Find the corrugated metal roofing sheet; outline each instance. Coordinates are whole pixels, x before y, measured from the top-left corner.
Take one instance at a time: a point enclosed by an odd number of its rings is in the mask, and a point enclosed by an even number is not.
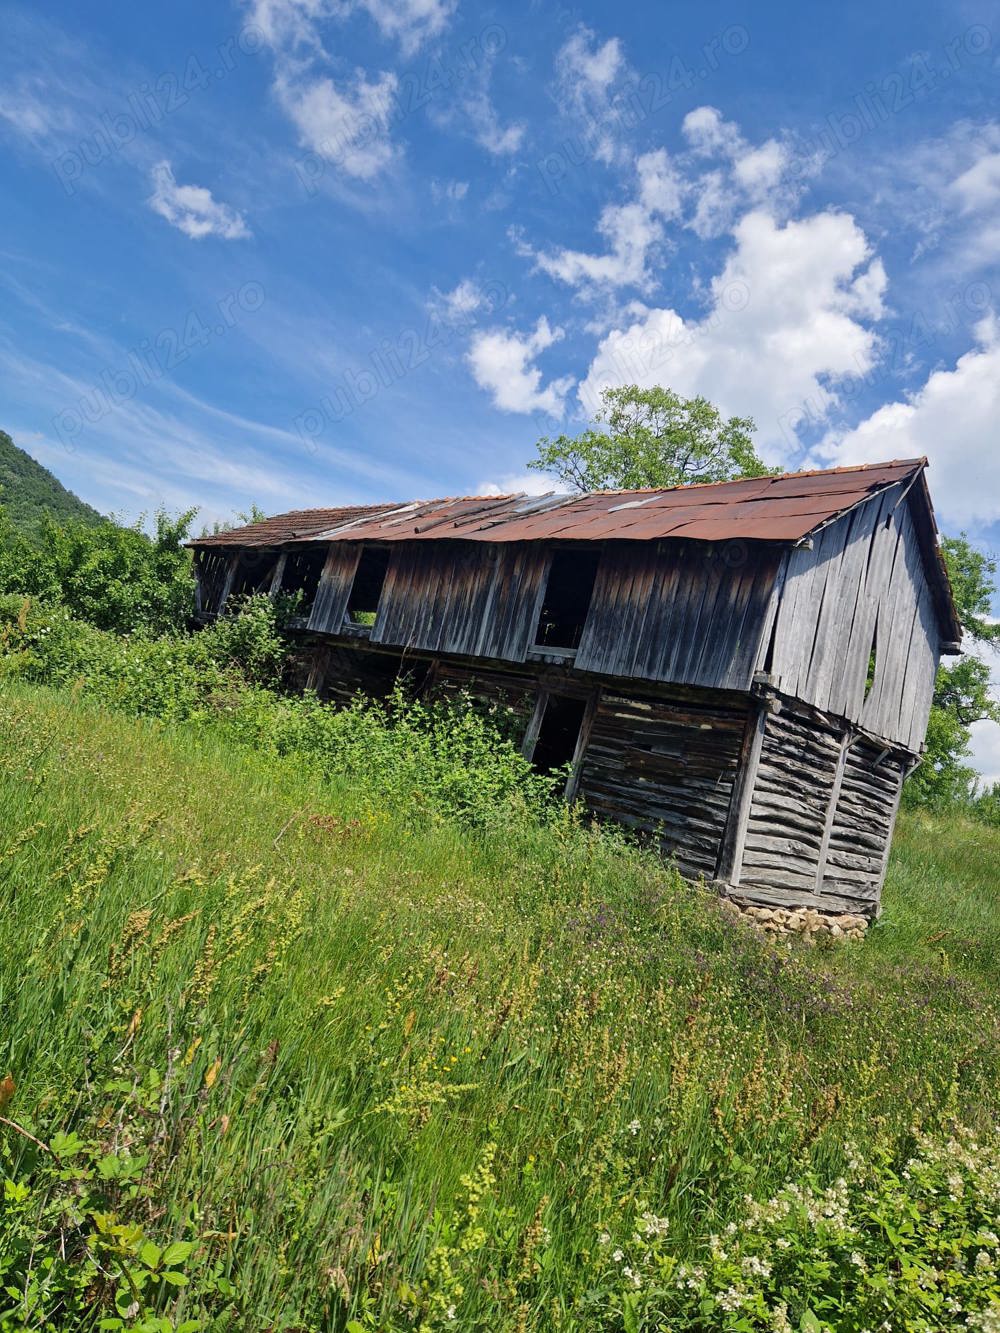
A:
[[[298,511],[197,541],[193,545],[277,545],[306,541],[405,541],[449,538],[496,542],[544,540],[653,540],[676,536],[710,541],[745,540],[797,541],[880,490],[919,473],[927,460],[917,459],[856,467],[657,490],[598,492],[582,494],[551,493],[546,496],[455,497],[395,505],[357,506],[338,509]]]
[[[196,547],[237,546],[278,546],[298,540],[307,540],[332,527],[354,518],[369,517],[399,507],[391,504],[344,507],[290,511],[253,524],[194,539],[187,544]]]

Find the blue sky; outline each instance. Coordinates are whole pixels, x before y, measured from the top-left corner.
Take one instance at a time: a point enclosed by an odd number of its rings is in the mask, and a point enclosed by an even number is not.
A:
[[[157,506],[200,505],[205,523],[256,503],[266,510],[540,485],[524,468],[539,435],[582,426],[608,383],[663,383],[756,419],[760,451],[789,468],[927,454],[941,525],[993,548],[1000,529],[1000,7],[990,3],[693,4],[475,4],[468,0],[252,0],[245,4],[177,2],[169,6],[0,4],[4,38],[0,59],[0,371],[5,429],[93,505],[131,517]],[[979,763],[1000,777],[1000,733],[979,729]]]

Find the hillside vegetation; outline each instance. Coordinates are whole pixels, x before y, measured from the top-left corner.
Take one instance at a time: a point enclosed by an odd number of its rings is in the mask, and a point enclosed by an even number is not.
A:
[[[58,522],[77,521],[89,524],[103,521],[100,514],[61,484],[55,476],[14,443],[9,434],[0,429],[0,500],[15,527],[27,535],[35,536],[47,519]]]
[[[360,1330],[993,1329],[1000,1314],[1000,1164],[993,1135],[1000,1108],[999,912],[988,870],[1000,853],[995,831],[912,815],[904,822],[889,878],[885,920],[860,947],[782,952],[727,920],[709,896],[614,837],[589,830],[513,780],[480,806],[455,797],[447,730],[424,726],[427,787],[418,788],[390,716],[359,711],[322,753],[295,747],[286,722],[268,731],[259,695],[253,753],[231,694],[182,724],[114,715],[75,690],[16,683],[26,665],[8,624],[7,683],[0,695],[0,1071],[5,1202],[0,1221],[0,1327],[7,1329]],[[485,781],[504,751],[476,755],[465,747],[462,772]],[[121,678],[119,706],[132,713],[143,685]]]

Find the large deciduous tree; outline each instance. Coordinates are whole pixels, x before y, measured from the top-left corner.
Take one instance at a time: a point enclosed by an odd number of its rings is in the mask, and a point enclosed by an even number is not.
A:
[[[631,489],[723,481],[743,477],[767,475],[770,471],[755,452],[752,440],[754,424],[750,418],[725,417],[704,397],[685,399],[668,388],[628,385],[604,390],[601,405],[592,424],[577,436],[544,437],[537,442],[538,456],[528,466],[553,475],[560,481],[580,490]]]

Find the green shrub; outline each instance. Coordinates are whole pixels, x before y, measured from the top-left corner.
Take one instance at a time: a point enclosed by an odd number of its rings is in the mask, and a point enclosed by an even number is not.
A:
[[[191,554],[184,546],[194,511],[173,518],[162,511],[156,512],[154,535],[147,536],[141,522],[125,527],[106,519],[96,523],[73,520],[60,523],[47,519],[35,541],[30,542],[15,530],[6,514],[0,508],[0,593],[24,594],[67,605],[78,618],[99,628],[132,635],[155,635],[184,630],[192,614],[194,587]]]
[[[464,698],[426,703],[408,698],[400,687],[384,703],[360,697],[339,710],[311,697],[289,697],[277,693],[287,652],[279,624],[280,610],[266,597],[247,598],[237,616],[218,621],[200,634],[134,638],[103,631],[75,618],[62,605],[48,606],[26,597],[0,597],[0,673],[40,684],[72,686],[110,708],[132,715],[211,726],[242,745],[274,756],[294,756],[319,777],[347,777],[366,787],[385,809],[408,810],[416,817],[457,818],[469,825],[496,821],[511,803],[542,817],[565,778],[537,774],[496,724],[495,717]]]

